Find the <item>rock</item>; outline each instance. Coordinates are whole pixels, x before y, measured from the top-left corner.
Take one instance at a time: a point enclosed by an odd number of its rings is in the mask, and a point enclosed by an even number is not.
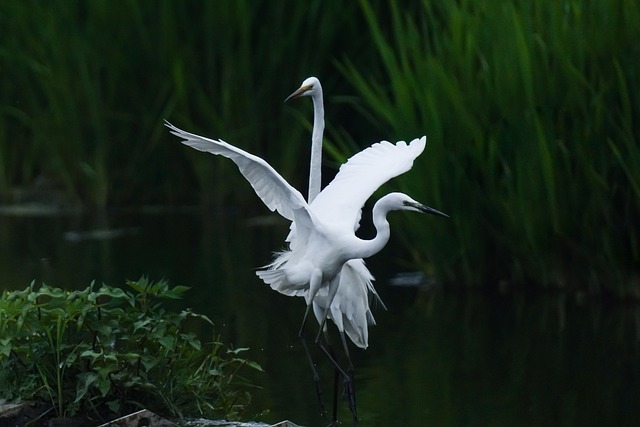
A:
[[[98,427],[177,427],[177,425],[165,419],[150,411],[144,409],[101,425]]]
[[[0,420],[10,418],[16,417],[28,406],[27,402],[17,404],[1,403],[0,401]]]
[[[278,423],[274,424],[268,427],[303,427],[301,426],[300,426],[291,422],[291,421],[286,420]]]

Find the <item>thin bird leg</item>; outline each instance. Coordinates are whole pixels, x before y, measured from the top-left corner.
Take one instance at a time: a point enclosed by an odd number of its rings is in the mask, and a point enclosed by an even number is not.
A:
[[[330,308],[333,301],[337,292],[339,285],[340,276],[336,276],[329,282],[328,297],[327,301],[328,301],[327,307],[325,308],[324,312],[318,333],[316,337],[316,343],[318,343],[323,332],[325,328],[326,321],[330,312]]]
[[[340,374],[344,377],[346,381],[349,381],[349,376],[345,370],[339,365],[334,356],[321,341],[317,339],[316,343],[323,353],[334,367],[336,369],[340,372]]]
[[[347,390],[351,390],[351,378],[347,372],[339,365],[334,356],[332,351],[330,351],[319,339],[316,343],[322,352],[333,366],[335,370],[339,372],[342,377],[344,381],[345,387]],[[350,397],[351,393],[346,393],[350,396],[347,402],[352,413],[353,413],[352,402],[356,400]]]
[[[316,393],[317,398],[321,409],[321,416],[324,417],[326,416],[326,409],[324,403],[323,395],[320,383],[320,377],[316,368],[316,364],[313,359],[307,345],[306,338],[304,333],[304,329],[310,305],[308,305],[299,331],[299,338],[301,342],[303,347],[310,367],[312,372]]]
[[[311,308],[315,297],[320,288],[322,284],[322,273],[320,270],[316,269],[311,275],[309,283],[309,289],[307,299],[307,305],[300,329],[299,335],[303,337],[303,331]],[[322,324],[321,327],[322,330]]]
[[[337,419],[337,411],[338,389],[338,382],[341,375],[340,370],[334,368],[334,385],[333,389],[332,410],[332,422],[326,427],[339,427],[339,423]],[[330,341],[328,332],[325,329],[324,335],[327,347],[326,346],[327,350],[334,360],[336,359],[334,350],[332,345]]]
[[[316,365],[312,358],[307,345],[306,341],[304,337],[300,337],[310,367],[313,375],[314,384],[317,398],[320,406],[321,416],[325,417],[327,412],[324,403],[323,395],[322,390],[320,383],[320,378],[316,368]]]
[[[352,387],[352,375],[346,372],[338,363],[336,359],[335,354],[327,338],[327,344],[328,348],[322,343],[321,338],[330,309],[331,304],[337,292],[339,284],[339,276],[337,276],[329,283],[328,298],[329,302],[326,307],[320,324],[320,328],[315,341],[337,372],[341,374],[344,380],[344,385],[346,392],[348,405],[354,418],[354,425],[357,425],[357,415],[355,411],[355,398]],[[350,368],[352,368],[352,364],[349,357]],[[343,345],[345,345],[346,341],[343,341]]]
[[[299,336],[302,337],[304,336],[304,331],[305,325],[307,320],[311,305],[311,303],[309,303],[306,308],[299,332]]]
[[[348,363],[348,373],[350,381],[344,385],[346,386],[349,403],[350,408],[353,416],[353,420],[354,426],[357,425],[356,393],[355,386],[355,377],[354,373],[355,371],[354,366],[351,359],[344,331],[340,331],[341,340],[343,345],[343,347]]]
[[[340,373],[338,369],[334,369],[334,379],[333,396],[333,400],[332,405],[333,403],[332,423],[330,427],[337,426],[339,425],[337,419],[337,411],[338,389],[338,384],[340,376]],[[333,349],[330,345],[328,342],[330,354],[331,353],[335,359],[335,356]],[[326,337],[328,341],[328,333]]]
[[[308,347],[305,336],[304,331],[305,326],[312,303],[314,297],[317,292],[319,277],[316,275],[311,278],[310,289],[312,294],[307,305],[303,319],[299,331],[299,337],[301,341],[310,367],[313,374],[313,377],[316,393],[321,410],[321,416],[326,417],[326,409],[324,403],[322,390],[320,384],[320,378],[316,367],[316,363],[314,362]]]

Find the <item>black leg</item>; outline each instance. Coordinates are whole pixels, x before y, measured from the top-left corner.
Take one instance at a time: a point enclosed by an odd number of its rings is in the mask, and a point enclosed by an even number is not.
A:
[[[334,369],[334,380],[333,401],[333,416],[332,418],[333,422],[336,426],[338,425],[337,418],[337,411],[338,389],[338,385],[340,377],[340,372],[336,369]]]
[[[339,423],[337,419],[338,413],[338,397],[339,383],[341,376],[340,370],[334,367],[334,385],[333,389],[332,410],[332,420],[328,427],[339,427]],[[328,352],[334,360],[336,359],[335,354],[327,333],[324,334]]]
[[[348,371],[349,381],[346,385],[347,390],[347,396],[350,408],[352,413],[353,419],[353,426],[355,427],[358,425],[358,421],[356,403],[355,375],[354,366],[350,357],[348,346],[345,335],[342,330],[340,333],[343,347],[348,363]]]
[[[304,332],[305,325],[307,320],[311,305],[309,304],[306,308],[304,316],[298,334],[302,344],[310,367],[313,375],[314,383],[317,397],[321,410],[321,416],[324,417],[326,416],[326,411],[323,398],[322,390],[320,384],[320,378],[315,364],[308,348]]]
[[[300,335],[299,337],[303,346],[310,367],[312,372],[316,393],[317,398],[321,409],[321,416],[326,418],[326,411],[323,398],[322,390],[320,384],[320,378],[316,368],[316,365],[313,360],[309,351],[304,335]]]
[[[334,427],[340,426],[337,419],[338,405],[338,392],[339,388],[338,386],[341,375],[339,370],[334,368],[334,383],[333,387],[332,410],[332,422],[329,427]],[[335,353],[332,345],[329,339],[328,333],[324,332],[325,340],[327,344],[327,348],[329,353],[335,361]]]
[[[335,354],[330,346],[328,348],[317,338],[316,343],[326,357],[334,367],[337,377],[341,376],[342,378],[348,406],[353,416],[353,426],[357,426],[357,414],[355,406],[355,394],[353,386],[353,368],[349,358],[350,369],[349,369],[350,373],[344,370],[338,363],[336,359]],[[337,416],[337,405],[334,405],[334,416]],[[334,397],[335,402],[337,399],[337,390],[335,390]],[[337,388],[337,384],[333,388]]]

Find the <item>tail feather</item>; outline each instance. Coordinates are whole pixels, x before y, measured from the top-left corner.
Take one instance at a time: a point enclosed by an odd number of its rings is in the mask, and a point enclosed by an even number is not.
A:
[[[281,269],[267,269],[265,270],[258,270],[255,274],[273,289],[287,296],[303,296],[307,292],[299,287],[288,282],[285,271]]]
[[[293,253],[290,249],[285,249],[278,251],[274,252],[274,257],[273,261],[263,267],[264,269],[273,270],[277,270],[282,268],[291,260]]]
[[[372,283],[374,279],[362,259],[353,259],[344,264],[340,273],[340,283],[335,297],[330,304],[330,317],[340,331],[344,331],[353,343],[357,346],[364,349],[368,348],[368,325],[375,325],[375,320],[370,308],[370,295],[384,307]],[[329,302],[324,299],[316,297],[313,304],[326,307]]]

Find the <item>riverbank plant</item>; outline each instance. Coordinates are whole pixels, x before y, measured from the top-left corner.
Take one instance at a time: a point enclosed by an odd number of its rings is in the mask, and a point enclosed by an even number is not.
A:
[[[174,312],[165,308],[167,300],[179,299],[188,288],[179,286],[171,287],[165,282],[151,282],[144,278],[135,282],[128,282],[127,289],[92,284],[83,290],[68,291],[43,284],[39,286],[33,283],[24,290],[4,292],[0,300],[0,400],[35,402],[41,416],[78,417],[95,424],[144,407],[160,414],[173,417],[200,416],[233,418],[238,416],[249,401],[248,384],[240,375],[243,369],[261,369],[256,363],[241,357],[242,349],[232,349],[220,342],[212,331],[213,325],[207,317],[188,310]],[[204,332],[209,338],[203,342],[194,331]]]

